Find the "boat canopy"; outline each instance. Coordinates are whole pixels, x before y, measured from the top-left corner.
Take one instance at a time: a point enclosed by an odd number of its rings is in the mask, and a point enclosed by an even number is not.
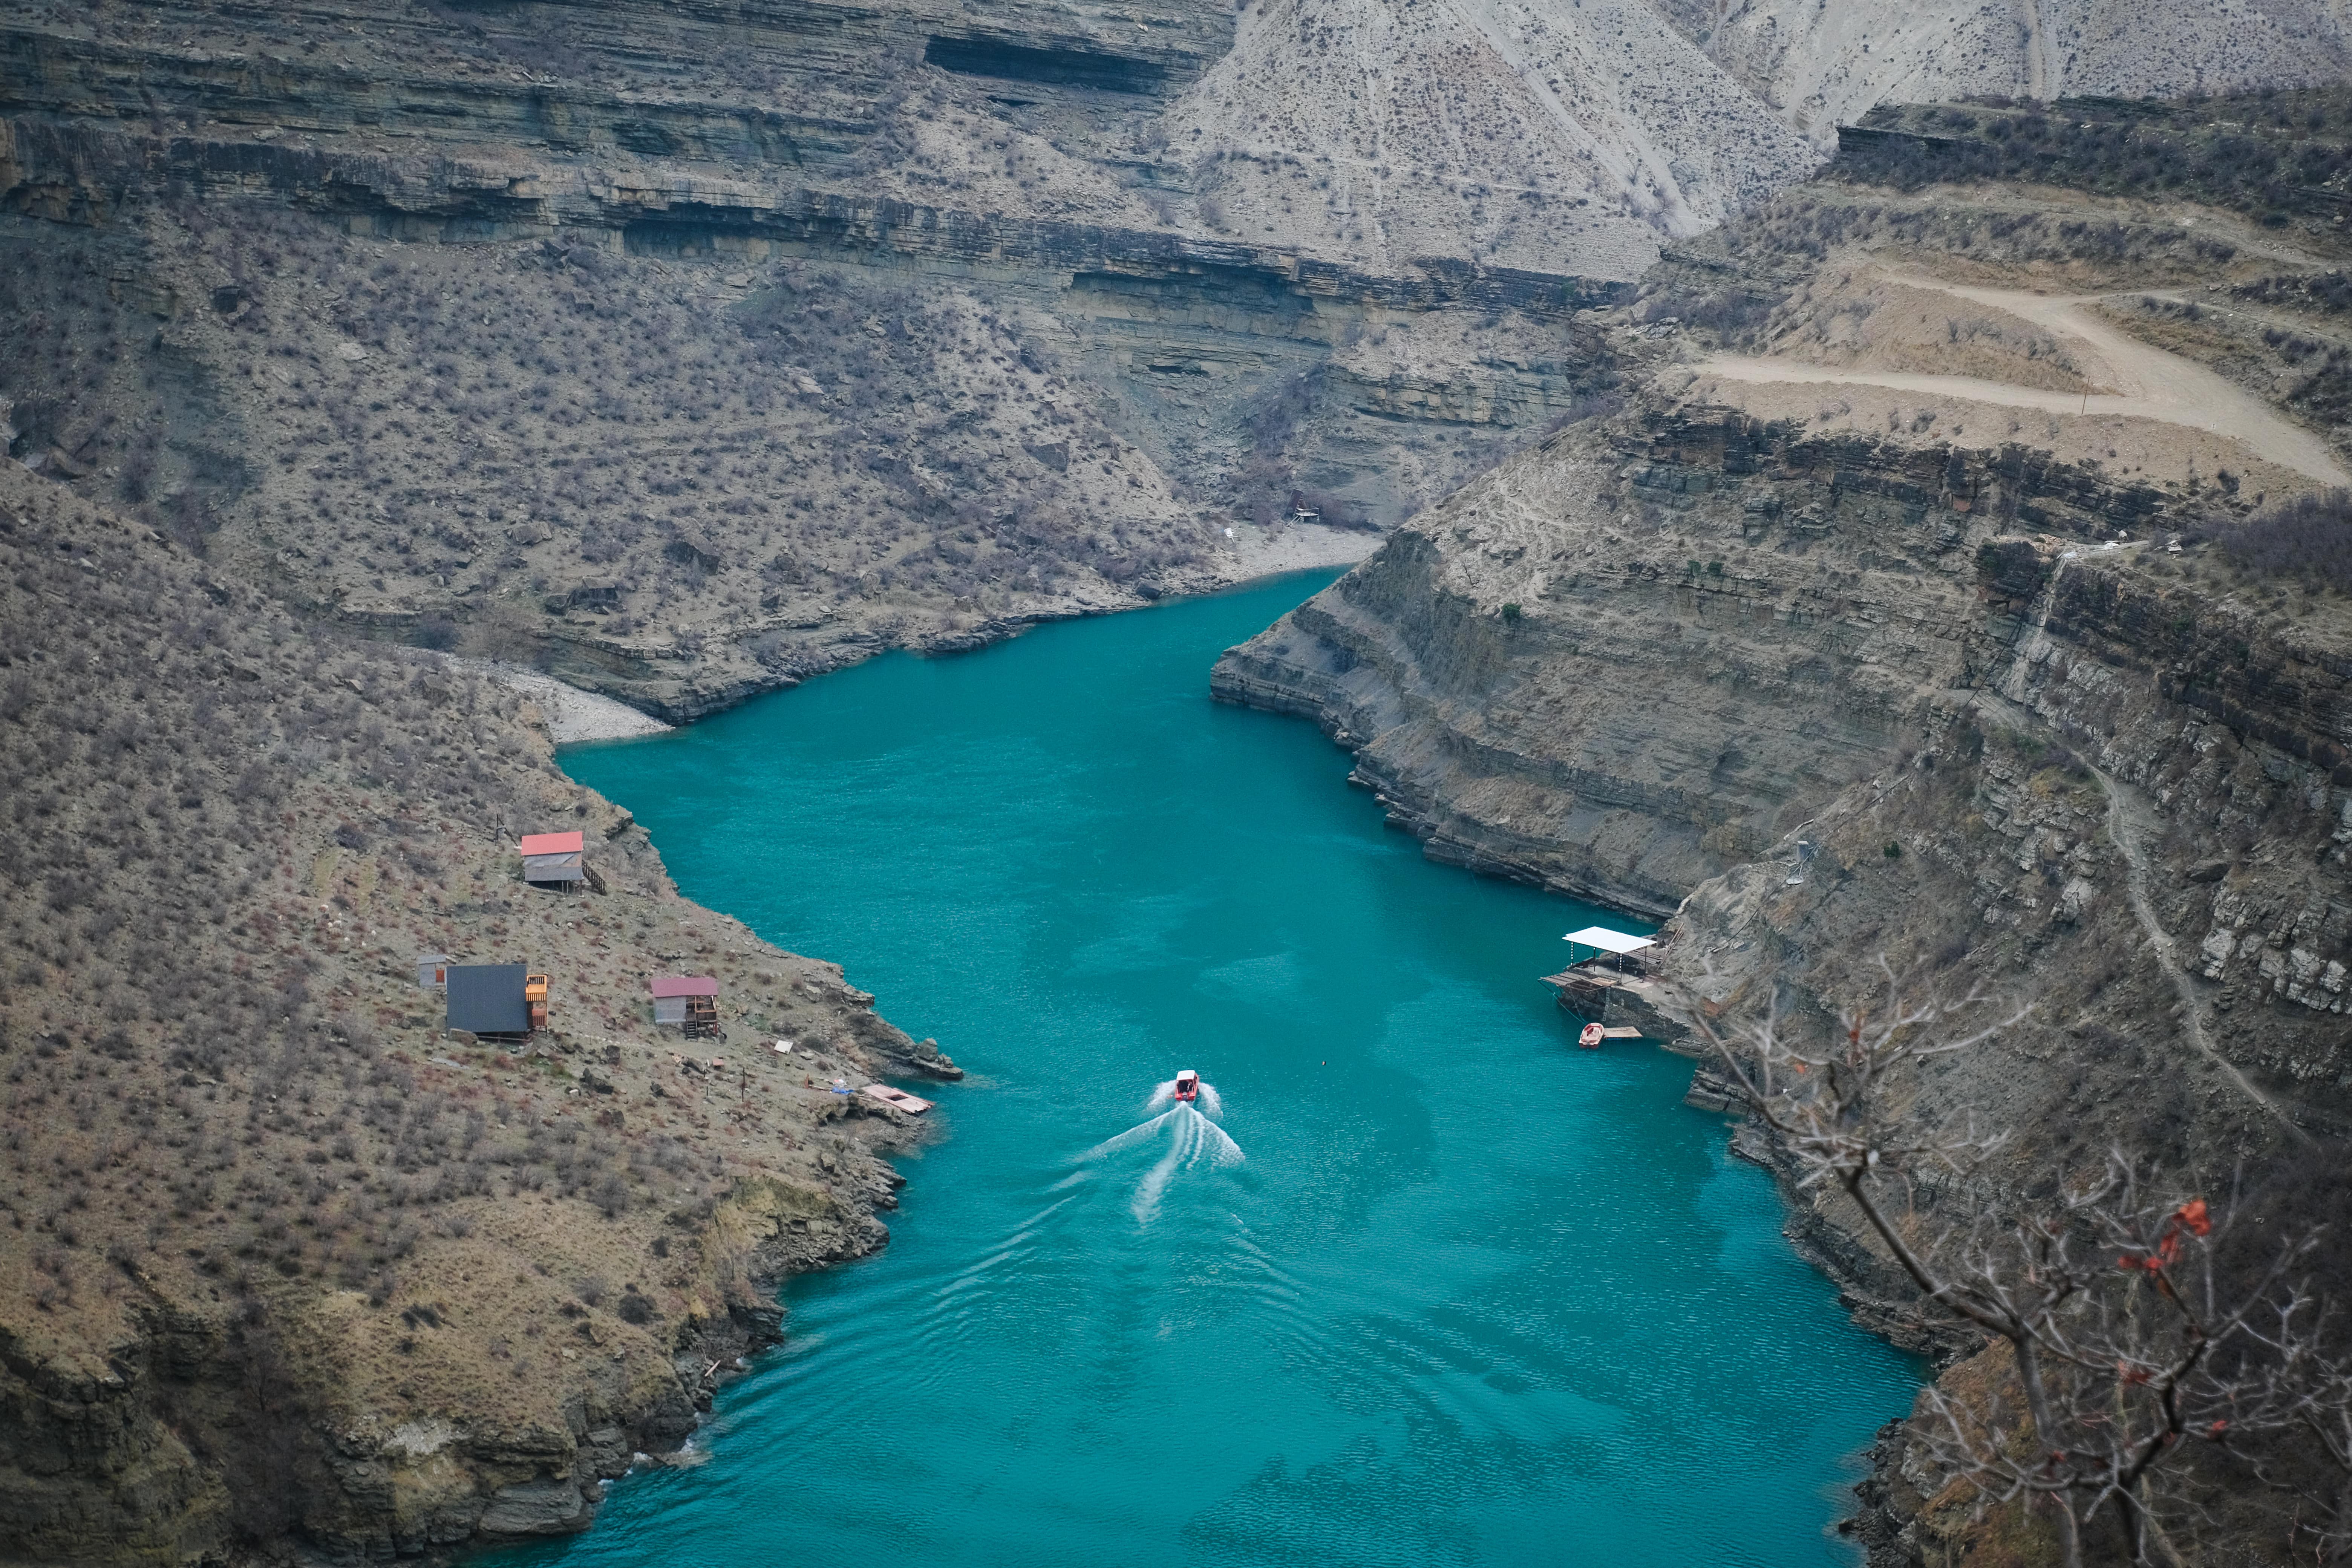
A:
[[[1594,926],[1569,933],[1562,940],[1619,955],[1629,954],[1654,945],[1655,940]]]

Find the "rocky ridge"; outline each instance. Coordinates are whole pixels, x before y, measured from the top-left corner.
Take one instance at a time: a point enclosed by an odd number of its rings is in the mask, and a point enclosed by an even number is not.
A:
[[[2352,1103],[2352,1031],[2343,1020],[2352,782],[2344,600],[2315,581],[2255,575],[2221,547],[2241,518],[2322,482],[2162,417],[2014,412],[2089,344],[1950,295],[1939,305],[1882,280],[2120,296],[2189,282],[2199,299],[2290,297],[2333,276],[2341,247],[2324,226],[2253,229],[2210,207],[2158,215],[2116,196],[2066,245],[2039,226],[2065,197],[2000,184],[1894,191],[1837,171],[1705,243],[1671,252],[1612,342],[1628,359],[1629,407],[1561,430],[1400,530],[1361,567],[1218,664],[1217,697],[1309,716],[1356,754],[1355,775],[1435,858],[1669,919],[1668,975],[1692,1009],[1737,1014],[1774,1003],[1799,1031],[1829,1031],[1840,1008],[1881,992],[1880,957],[1927,982],[2036,999],[2031,1019],[1982,1048],[1923,1068],[1911,1110],[1927,1125],[2000,1126],[2013,1140],[1980,1184],[1916,1193],[1926,1214],[2001,1206],[2123,1146],[2211,1191],[2344,1135]],[[1790,1236],[1839,1280],[1857,1318],[1903,1344],[1947,1359],[1976,1350],[1922,1313],[1906,1282],[1840,1202],[1790,1187]],[[1983,1524],[1908,1458],[1898,1425],[1882,1446],[1864,1528],[1880,1562],[1994,1561],[2032,1542]],[[1969,344],[1976,394],[1900,366],[1925,323]],[[2242,376],[2281,428],[2326,437],[2284,378]],[[2104,316],[2180,353],[2193,344],[2111,307]],[[1754,352],[1755,380],[1707,374],[1728,346]],[[2000,1374],[1970,1358],[1945,1373],[1959,1391]],[[1744,1132],[1742,1151],[1785,1169],[1770,1141]],[[2206,235],[2201,257],[2159,236]]]
[[[1286,519],[1384,529],[1610,392],[1611,366],[1581,310],[1609,304],[1660,250],[1802,176],[1827,126],[1759,47],[1869,47],[1853,20],[1628,5],[1379,13],[1347,5],[1073,6],[492,5],[352,0],[270,14],[194,0],[163,6],[37,6],[0,26],[0,230],[27,305],[0,324],[16,457],[171,531],[306,607],[381,636],[530,663],[678,720],[891,647],[965,647],[1034,623],[1228,583],[1303,550]],[[2127,40],[2064,79],[2079,88],[2133,86]],[[1834,94],[1839,116],[1905,88],[1873,69]],[[1350,559],[1366,542],[1308,530],[1308,557]],[[2278,75],[2284,56],[2264,45],[2221,72]]]

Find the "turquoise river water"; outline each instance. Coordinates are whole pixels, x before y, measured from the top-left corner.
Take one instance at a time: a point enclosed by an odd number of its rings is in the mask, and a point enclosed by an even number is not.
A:
[[[1136,1564],[1814,1564],[1854,1560],[1832,1529],[1858,1444],[1910,1402],[1916,1369],[1846,1322],[1830,1285],[1790,1252],[1768,1179],[1727,1157],[1723,1123],[1678,1104],[1690,1064],[1639,1044],[1583,1052],[1538,978],[1562,962],[1561,935],[1603,911],[1426,862],[1344,778],[1348,761],[1306,722],[1213,705],[1205,691],[1213,659],[1328,581],[1318,575],[1041,631],[966,658],[886,657],[655,740],[569,749],[564,765],[646,824],[686,893],[791,948],[838,961],[897,1025],[937,1038],[973,1076],[934,1095],[943,1140],[900,1163],[910,1179],[882,1255],[789,1285],[790,1341],[722,1393],[693,1466],[645,1470],[617,1483],[592,1532],[503,1559],[577,1568]],[[1189,1066],[1221,1091],[1225,1143],[1189,1110],[1091,1156],[1155,1114],[1153,1087]]]

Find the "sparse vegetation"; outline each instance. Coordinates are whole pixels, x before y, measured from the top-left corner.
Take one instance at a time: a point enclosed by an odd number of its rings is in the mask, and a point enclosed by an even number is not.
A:
[[[1818,1046],[1773,1014],[1698,1027],[1725,1075],[1775,1140],[1799,1188],[1838,1193],[1913,1288],[1927,1319],[1992,1347],[1927,1388],[1906,1432],[1909,1466],[1976,1519],[2007,1509],[2053,1537],[2062,1563],[2176,1562],[2189,1542],[2276,1541],[2319,1562],[2336,1561],[2352,1540],[2352,1448],[2332,1440],[2352,1431],[2352,1385],[2335,1285],[2341,1263],[2315,1261],[2326,1215],[2294,1196],[2265,1205],[2168,1184],[2133,1152],[2115,1148],[2064,1173],[2038,1173],[1994,1205],[1985,1173],[2015,1176],[2014,1130],[1975,1122],[1939,1125],[1912,1113],[1919,1072],[1939,1056],[1991,1049],[2034,1010],[1938,996],[1889,969],[1882,995],[1847,1009]]]
[[[561,774],[513,696],[421,652],[317,633],[153,535],[13,466],[0,481],[0,795],[12,805],[12,875],[0,914],[0,1321],[19,1352],[47,1362],[144,1352],[149,1310],[167,1305],[193,1358],[169,1386],[209,1436],[174,1487],[259,1489],[220,1519],[221,1541],[331,1534],[368,1510],[319,1468],[320,1433],[367,1418],[553,1424],[583,1368],[538,1342],[575,1329],[642,1386],[612,1414],[656,1444],[680,1436],[708,1379],[680,1381],[670,1358],[703,1338],[735,1344],[769,1307],[762,1277],[877,1244],[866,1212],[890,1186],[836,1098],[804,1087],[806,1071],[871,1072],[867,1049],[905,1046],[824,967],[778,952],[677,898],[642,832]],[[724,1093],[702,1093],[710,1068],[667,1050],[638,1004],[656,951],[687,952],[727,979],[735,1027],[789,1027],[804,1044],[800,1072],[738,1042]],[[421,952],[539,964],[557,975],[555,1027],[512,1049],[442,1033],[441,997],[415,983]],[[58,1531],[155,1521],[92,1458],[70,1516],[4,1520],[11,1549],[47,1562],[78,1552]],[[583,826],[610,893],[562,898],[521,884],[513,837],[555,822]],[[0,1415],[29,1445],[60,1442],[46,1406],[0,1378]],[[760,1224],[713,1218],[793,1205],[808,1224],[781,1247]],[[137,1411],[122,1411],[123,1441],[146,1442]],[[627,1461],[581,1452],[579,1476]]]
[[[2340,489],[2295,499],[2263,510],[2241,525],[2220,529],[2215,536],[2221,551],[2236,564],[2257,574],[2297,577],[2337,591],[2352,591],[2352,492]]]
[[[2048,106],[1990,100],[1923,108],[1882,108],[1864,120],[1865,137],[1843,149],[1829,177],[1912,189],[1932,182],[1997,179],[2061,185],[2107,195],[2193,200],[2246,214],[2271,226],[2331,227],[2352,187],[2352,88],[2333,87],[2262,91],[2166,102],[2067,99]]]

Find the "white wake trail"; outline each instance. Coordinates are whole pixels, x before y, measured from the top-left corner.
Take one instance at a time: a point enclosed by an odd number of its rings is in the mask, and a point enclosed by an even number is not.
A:
[[[1201,1142],[1205,1144],[1212,1156],[1213,1164],[1219,1167],[1228,1167],[1244,1163],[1245,1156],[1236,1142],[1218,1126],[1203,1118],[1199,1120],[1198,1128]]]
[[[1139,1224],[1148,1226],[1158,1217],[1161,1198],[1167,1186],[1181,1165],[1190,1163],[1188,1156],[1197,1152],[1197,1138],[1189,1121],[1178,1121],[1167,1151],[1139,1184],[1131,1204],[1131,1210]]]
[[[1177,1110],[1171,1110],[1091,1148],[1078,1157],[1081,1162],[1091,1161],[1135,1145],[1147,1140],[1150,1134],[1177,1115]]]
[[[1246,1156],[1235,1142],[1192,1103],[1180,1102],[1166,1111],[1091,1148],[1079,1157],[1079,1163],[1090,1162],[1144,1143],[1164,1131],[1168,1138],[1165,1151],[1138,1184],[1129,1206],[1139,1223],[1149,1225],[1158,1217],[1165,1193],[1178,1172],[1199,1163],[1205,1154],[1213,1167],[1225,1168],[1242,1163]]]

